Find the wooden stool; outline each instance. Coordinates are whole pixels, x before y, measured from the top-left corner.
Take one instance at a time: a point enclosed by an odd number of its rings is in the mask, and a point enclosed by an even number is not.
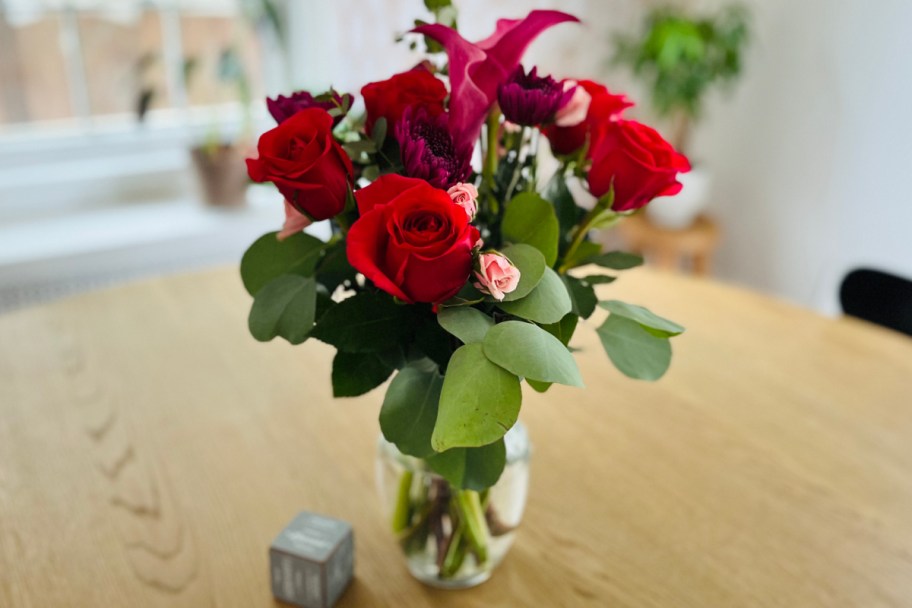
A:
[[[639,213],[620,222],[618,229],[627,246],[631,251],[641,254],[662,269],[677,270],[690,269],[693,274],[704,276],[711,273],[711,260],[719,242],[719,230],[714,221],[701,214],[689,228],[677,230],[666,229],[652,224],[644,213]]]

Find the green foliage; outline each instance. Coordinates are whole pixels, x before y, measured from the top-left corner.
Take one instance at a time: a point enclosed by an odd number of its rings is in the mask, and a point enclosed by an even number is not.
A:
[[[574,358],[563,343],[547,331],[533,324],[517,321],[507,321],[497,325],[488,332],[483,343],[484,354],[488,360],[520,377],[541,382],[558,383],[582,388],[583,382]]]
[[[560,231],[560,253],[564,254],[569,243],[569,236],[574,226],[578,224],[582,218],[582,209],[577,206],[567,185],[565,176],[561,171],[557,171],[547,185],[544,195],[546,199],[552,203],[559,223]]]
[[[425,362],[416,362],[408,365],[398,373],[388,387],[379,416],[380,427],[385,438],[396,446],[402,453],[419,458],[428,458],[436,453],[431,445],[431,437],[437,417],[438,408],[443,380],[435,366],[430,366]]]
[[[579,320],[579,316],[575,314],[571,313],[566,315],[557,323],[540,326],[546,331],[558,339],[564,346],[568,346],[578,324]]]
[[[514,291],[505,295],[504,301],[508,302],[521,299],[525,297],[534,290],[541,281],[545,273],[546,263],[543,254],[533,246],[524,244],[515,244],[503,248],[501,252],[519,269],[521,274],[519,283]]]
[[[597,265],[606,268],[616,270],[625,270],[634,268],[643,264],[643,258],[637,255],[620,251],[614,251],[590,257],[584,260],[584,263]]]
[[[488,445],[474,448],[455,448],[428,458],[427,463],[432,470],[446,479],[449,483],[458,488],[477,491],[483,491],[496,483],[503,472],[506,462],[506,450],[504,440],[500,439]]]
[[[546,324],[559,322],[564,316],[572,310],[572,304],[570,296],[559,275],[550,268],[546,268],[544,276],[536,288],[527,296],[515,301],[505,301],[497,304],[503,311],[513,315],[539,323]]]
[[[733,6],[716,15],[697,18],[680,9],[662,8],[654,10],[647,16],[643,30],[639,35],[619,35],[615,41],[615,62],[626,65],[650,87],[653,105],[663,116],[682,112],[693,118],[699,117],[705,92],[714,84],[733,81],[741,71],[743,51],[748,40],[748,15],[743,7]]]
[[[658,380],[669,368],[672,353],[670,338],[678,335],[685,330],[682,326],[661,317],[642,307],[614,300],[599,303],[612,314],[597,331],[604,348],[614,365],[623,373],[632,378],[644,380]]]
[[[282,337],[292,344],[300,344],[306,340],[313,327],[316,307],[316,284],[312,278],[291,274],[286,274],[273,279],[257,292],[248,317],[248,327],[253,337],[259,341],[269,341],[278,336]]]
[[[507,206],[502,223],[503,241],[514,243],[523,243],[533,246],[543,254],[547,266],[553,266],[557,259],[560,229],[558,219],[551,204],[533,192],[526,192],[518,195],[511,200]]]
[[[396,304],[389,295],[377,293],[365,292],[353,296],[331,307],[319,320],[312,332],[312,336],[345,352],[377,352],[387,350],[404,340],[412,328],[409,322],[410,312],[407,307]]]
[[[672,353],[669,339],[657,337],[635,321],[616,315],[612,315],[596,330],[604,348],[615,367],[630,378],[651,381],[661,378],[669,367]]]
[[[303,232],[295,234],[282,241],[277,240],[277,232],[270,232],[257,239],[247,250],[243,256],[240,268],[242,280],[246,290],[252,295],[256,295],[258,291],[275,278],[285,274],[297,274],[303,276],[313,276],[317,264],[322,254],[325,243]]]
[[[571,299],[573,314],[577,315],[587,320],[593,313],[598,303],[598,299],[593,287],[589,282],[567,274],[560,277],[563,280]]]
[[[448,332],[466,344],[481,342],[487,333],[494,325],[493,319],[479,310],[468,307],[456,307],[454,308],[445,308],[438,313],[437,318],[440,325]]]
[[[516,376],[491,362],[485,354],[481,343],[463,345],[453,355],[443,382],[438,414],[431,441],[433,448],[440,452],[456,447],[480,447],[500,439],[516,422],[521,404],[520,381]]]
[[[394,371],[394,367],[383,357],[376,353],[350,353],[338,351],[334,357],[331,377],[334,397],[355,397],[366,393],[383,384]]]
[[[636,322],[657,336],[667,338],[679,335],[684,332],[684,328],[678,324],[658,316],[643,307],[615,300],[600,302],[600,306],[615,315],[624,317]]]

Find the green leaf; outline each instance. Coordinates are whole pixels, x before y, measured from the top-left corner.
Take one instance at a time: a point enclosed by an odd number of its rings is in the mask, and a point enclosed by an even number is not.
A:
[[[376,352],[386,350],[401,342],[412,329],[408,322],[409,314],[408,307],[396,304],[390,296],[377,293],[365,292],[346,299],[332,307],[321,317],[311,333],[312,336],[345,352]]]
[[[438,323],[448,332],[466,344],[481,342],[488,330],[495,325],[493,319],[479,310],[469,307],[443,308],[437,315]]]
[[[553,383],[547,382],[541,382],[533,380],[526,379],[527,384],[531,387],[537,392],[541,393],[545,393],[551,387]]]
[[[564,316],[559,323],[543,325],[542,328],[562,342],[563,345],[568,346],[578,324],[579,316],[575,314],[571,313]]]
[[[612,314],[597,331],[605,350],[615,367],[630,378],[652,381],[661,378],[669,367],[672,353],[669,339],[658,337],[649,332],[638,323],[622,316]]]
[[[390,365],[376,353],[349,353],[338,351],[333,360],[332,377],[333,397],[355,397],[366,393],[383,384],[394,371],[394,367]]]
[[[520,377],[541,382],[550,382],[580,387],[584,384],[573,356],[561,341],[548,332],[533,324],[517,321],[507,321],[497,325],[489,331],[483,343],[484,355],[493,363]]]
[[[291,236],[282,241],[277,240],[277,232],[271,232],[262,236],[253,243],[243,255],[240,268],[243,284],[248,293],[254,295],[269,282],[283,274],[295,274],[303,276],[312,276],[326,243],[310,235],[302,232]]]
[[[388,387],[379,416],[381,430],[385,438],[396,446],[402,453],[419,458],[425,458],[436,454],[431,445],[431,437],[437,417],[438,407],[443,379],[434,367],[429,367],[421,363],[413,363],[402,369],[395,377]]]
[[[591,285],[609,284],[614,282],[618,278],[613,276],[607,275],[590,275],[581,279],[582,281]]]
[[[432,313],[427,316],[415,316],[407,323],[415,328],[414,343],[425,355],[439,365],[441,370],[445,369],[453,353],[454,346],[451,337],[438,323],[435,317]]]
[[[683,333],[685,328],[676,323],[658,316],[643,307],[616,300],[599,302],[599,305],[613,314],[621,316],[636,322],[655,335],[659,337],[669,338]]]
[[[504,248],[500,251],[519,269],[521,274],[519,283],[514,291],[505,295],[504,301],[512,301],[520,299],[526,296],[534,290],[544,276],[546,265],[544,257],[538,249],[526,244],[515,244]]]
[[[566,179],[563,173],[557,172],[549,182],[544,197],[554,205],[560,228],[561,235],[569,235],[574,227],[579,223],[583,211],[577,206],[573,197],[567,186]],[[566,247],[569,239],[564,236],[562,245]]]
[[[257,341],[269,341],[279,335],[292,344],[298,344],[304,342],[313,328],[316,305],[316,283],[312,278],[291,274],[287,274],[273,279],[257,292],[248,317],[248,324],[250,332]]]
[[[371,139],[375,145],[376,149],[381,149],[387,134],[387,122],[386,118],[381,116],[375,120],[371,134]]]
[[[351,266],[347,258],[345,241],[341,240],[327,247],[325,255],[317,267],[315,276],[320,283],[325,286],[329,294],[335,291],[337,287],[347,281],[354,281],[357,272]]]
[[[506,461],[506,450],[504,440],[500,439],[495,442],[485,446],[473,448],[455,448],[433,456],[427,459],[427,463],[432,470],[442,476],[451,484],[456,487],[469,490],[482,491],[494,485],[499,479],[505,467]]]
[[[477,447],[489,444],[501,438],[517,420],[521,404],[520,381],[516,376],[488,360],[480,343],[461,346],[452,356],[443,383],[438,415],[431,442],[435,450],[440,452],[456,447]]]
[[[548,267],[539,285],[525,298],[515,301],[505,301],[498,304],[499,308],[510,314],[544,324],[556,323],[572,310],[572,303],[567,290],[558,274]]]
[[[634,268],[643,264],[643,257],[634,254],[618,251],[614,251],[598,255],[592,256],[584,260],[584,263],[591,264],[595,264],[602,267],[617,270],[624,270]]]
[[[558,219],[551,204],[533,192],[525,192],[514,197],[507,206],[502,223],[502,234],[505,241],[532,245],[542,253],[548,266],[553,266],[557,259],[558,253],[558,244],[560,231]]]
[[[593,313],[598,303],[598,299],[592,286],[583,280],[574,277],[568,274],[564,274],[561,278],[566,286],[572,302],[572,312],[587,320]]]

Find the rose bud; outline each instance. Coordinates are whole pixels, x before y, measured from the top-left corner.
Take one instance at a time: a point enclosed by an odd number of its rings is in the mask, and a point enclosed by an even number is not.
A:
[[[318,101],[308,91],[298,91],[289,96],[278,95],[275,99],[267,98],[267,108],[272,117],[280,124],[301,110],[316,107],[329,111],[335,108],[350,108],[355,98],[350,94],[340,94],[335,91],[330,91],[332,99],[324,101]],[[340,122],[344,115],[334,116],[333,122],[334,126]]]
[[[512,292],[517,288],[521,275],[520,270],[510,262],[508,258],[497,252],[479,254],[476,268],[474,272],[476,280],[473,285],[483,293],[490,295],[496,300],[500,301],[504,299],[505,295]]]
[[[451,197],[454,203],[463,208],[470,220],[474,219],[477,212],[477,206],[478,190],[473,184],[460,182],[448,189],[447,192]]]
[[[471,162],[472,148],[468,146],[457,149],[448,127],[448,116],[444,114],[430,115],[426,109],[413,107],[406,110],[396,130],[396,134],[400,147],[400,153],[406,175],[426,180],[434,187],[445,189],[463,181],[471,174]]]
[[[307,216],[301,213],[297,210],[286,200],[284,201],[285,215],[285,221],[282,229],[277,235],[277,239],[281,241],[302,231],[303,229],[312,224],[312,220]]]
[[[323,108],[309,108],[300,111],[260,137],[257,146],[258,158],[247,159],[248,174],[255,183],[272,182],[289,203],[297,210],[315,220],[329,219],[344,209],[349,190],[352,186],[353,168],[348,156],[334,139],[332,133],[332,118]]]
[[[542,131],[548,139],[552,150],[555,154],[566,155],[574,153],[585,145],[588,137],[601,125],[607,122],[619,119],[624,110],[635,105],[623,95],[612,94],[605,86],[589,80],[565,81],[564,90],[569,90],[567,82],[575,82],[576,88],[570,101],[558,111],[554,124],[546,126]],[[572,111],[575,102],[573,98],[588,93],[590,100],[584,120],[574,125],[566,124],[570,120],[564,114]],[[565,117],[562,125],[561,115]]]
[[[572,98],[572,92],[563,90],[561,85],[549,76],[541,77],[537,76],[537,68],[533,67],[528,76],[520,65],[505,82],[498,87],[498,101],[506,120],[523,126],[534,126],[552,121],[557,111]]]
[[[410,107],[423,107],[429,115],[434,116],[444,112],[444,101],[448,94],[445,84],[424,67],[420,65],[409,71],[395,75],[387,80],[367,84],[360,90],[367,110],[365,129],[368,134],[372,133],[375,122],[382,117],[387,120],[387,133],[393,135],[406,109]]]
[[[674,195],[681,191],[683,185],[677,181],[677,174],[691,171],[688,159],[677,151],[653,129],[636,121],[619,120],[606,123],[594,136],[590,152],[592,163],[588,178],[590,192],[598,198],[608,193],[613,184],[614,192],[613,211],[626,211],[641,208],[657,197]]]
[[[432,187],[426,181],[387,173],[354,194],[361,217],[351,225],[347,238],[347,256],[351,265],[380,289],[408,303],[420,302],[438,304],[454,296],[466,283],[472,273],[473,247],[480,237],[478,230],[470,224],[465,212],[453,203],[446,191]]]

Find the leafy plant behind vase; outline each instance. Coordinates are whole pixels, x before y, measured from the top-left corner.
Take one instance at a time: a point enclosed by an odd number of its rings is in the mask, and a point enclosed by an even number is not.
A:
[[[741,73],[742,55],[749,38],[749,26],[747,10],[740,6],[731,6],[715,15],[697,18],[678,8],[666,7],[655,9],[646,16],[642,32],[638,35],[621,34],[615,38],[614,63],[628,66],[635,75],[649,87],[652,104],[659,115],[673,122],[672,141],[679,150],[686,150],[692,124],[701,117],[706,93],[714,86],[732,82]]]

